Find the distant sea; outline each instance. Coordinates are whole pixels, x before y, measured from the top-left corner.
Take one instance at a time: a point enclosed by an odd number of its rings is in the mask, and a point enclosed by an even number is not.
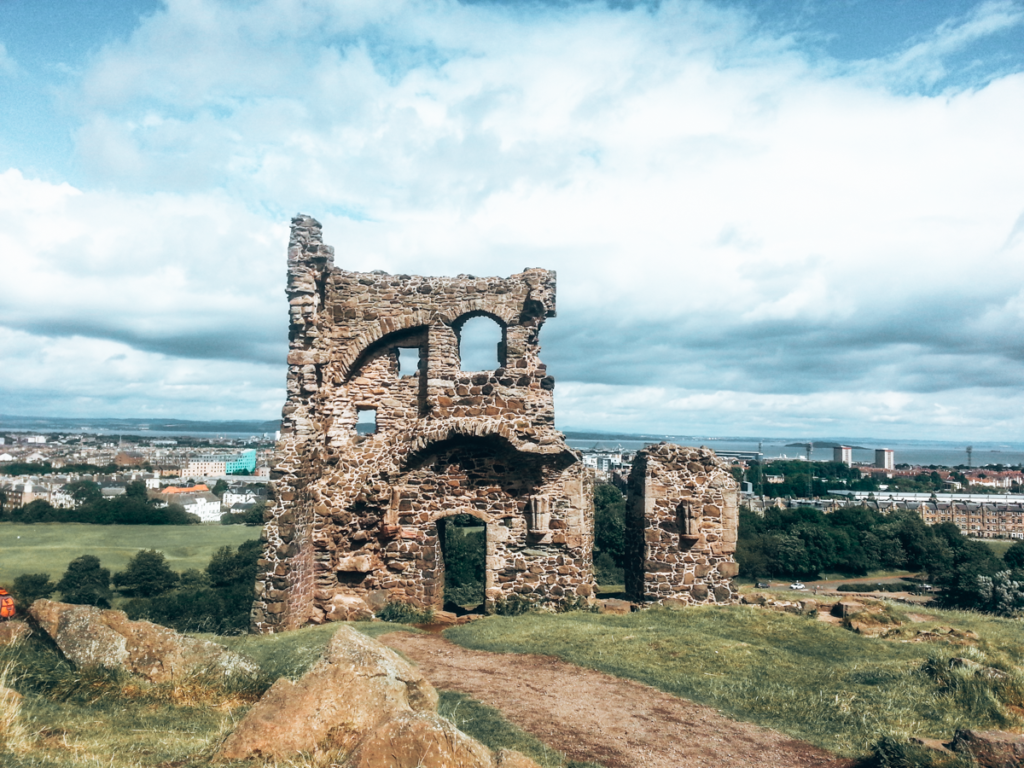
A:
[[[825,442],[851,446],[853,462],[873,463],[875,449],[887,448],[894,451],[894,462],[898,464],[948,466],[967,465],[966,443],[942,441],[898,441],[869,439],[813,438],[816,443]],[[719,438],[704,436],[660,436],[641,439],[620,439],[620,436],[608,437],[587,433],[584,438],[578,432],[566,431],[568,444],[580,450],[596,448],[615,449],[618,445],[627,450],[637,450],[649,444],[665,441],[690,446],[704,446],[721,451],[758,451],[759,438]],[[978,467],[988,464],[1024,465],[1024,443],[973,443],[971,466]],[[800,441],[792,438],[769,438],[763,440],[761,450],[766,458],[806,458],[806,440],[797,446],[789,445]],[[833,459],[832,447],[815,446],[811,455],[813,461],[828,461]]]
[[[280,420],[209,421],[166,419],[87,419],[11,416],[0,414],[0,432],[88,433],[113,436],[130,434],[157,438],[183,436],[243,439],[250,437],[272,436],[280,427]],[[815,437],[814,443],[831,443],[852,446],[854,462],[873,462],[875,448],[892,448],[896,464],[951,466],[967,464],[966,443],[945,441],[881,440],[870,438]],[[664,435],[613,434],[566,429],[565,433],[570,446],[579,449],[613,449],[638,450],[646,445],[665,441],[692,446],[706,446],[716,450],[737,451],[757,451],[759,438]],[[1024,465],[1024,443],[985,443],[974,443],[971,464],[976,467],[988,464]],[[764,438],[761,449],[766,458],[805,458],[805,443],[793,438]],[[832,460],[832,447],[816,444],[811,457],[815,461]]]
[[[273,436],[280,427],[280,420],[264,421],[198,421],[167,419],[86,419],[12,416],[0,414],[0,431],[75,434],[83,433],[114,436],[131,434],[154,438],[187,436],[209,438],[245,439],[251,437]]]

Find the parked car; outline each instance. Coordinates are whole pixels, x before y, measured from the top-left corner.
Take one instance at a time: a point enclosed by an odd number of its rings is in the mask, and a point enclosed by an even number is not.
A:
[[[771,588],[771,582],[764,582],[760,581],[755,583],[756,588],[761,589],[767,589]]]
[[[806,590],[806,586],[799,581],[796,581],[791,584],[789,588],[792,590]]]

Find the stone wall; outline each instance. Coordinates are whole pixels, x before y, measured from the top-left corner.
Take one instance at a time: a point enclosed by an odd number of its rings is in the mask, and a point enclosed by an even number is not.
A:
[[[738,488],[726,465],[707,448],[686,448],[666,443],[640,450],[634,461],[628,480],[626,523],[627,560],[625,574],[627,596],[636,603],[680,604],[735,602],[739,596],[731,580],[738,574],[738,566],[734,559],[738,527]]]
[[[546,318],[555,316],[555,274],[538,268],[505,278],[463,275],[453,278],[347,272],[333,266],[333,249],[323,244],[320,224],[312,218],[293,218],[288,254],[290,319],[287,391],[280,441],[276,447],[252,620],[253,631],[272,632],[307,623],[351,618],[390,599],[438,609],[443,603],[444,567],[438,532],[447,517],[467,512],[486,523],[486,605],[517,594],[545,602],[592,596],[593,477],[554,426],[553,379],[539,359],[539,332]],[[461,372],[458,339],[465,321],[476,316],[490,317],[502,329],[495,370]],[[355,428],[361,411],[375,412],[377,432],[363,435]]]

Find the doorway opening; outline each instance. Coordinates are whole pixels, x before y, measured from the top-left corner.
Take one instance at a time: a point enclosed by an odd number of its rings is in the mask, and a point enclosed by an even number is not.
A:
[[[462,614],[470,612],[484,612],[486,581],[486,547],[487,535],[486,524],[477,517],[467,514],[458,514],[437,521],[438,540],[443,567],[444,583],[441,602],[444,610]]]

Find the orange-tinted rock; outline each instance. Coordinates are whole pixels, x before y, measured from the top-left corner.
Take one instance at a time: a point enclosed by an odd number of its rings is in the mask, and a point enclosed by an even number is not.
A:
[[[433,713],[419,713],[407,712],[400,714],[378,726],[355,750],[347,764],[353,768],[496,768],[495,761],[489,749],[476,740],[455,728],[452,724]]]
[[[190,637],[150,622],[129,620],[124,612],[55,602],[41,598],[29,608],[29,614],[54,641],[65,657],[77,666],[84,667],[96,666],[111,669],[123,669],[153,682],[162,682],[192,674],[207,674],[226,677],[255,675],[259,669],[254,662],[215,643]]]
[[[284,759],[300,753],[323,749],[351,751],[371,730],[400,713],[435,712],[437,704],[437,693],[415,668],[400,658],[394,651],[346,626],[342,626],[335,634],[318,662],[296,683],[280,678],[249,711],[218,751],[218,758],[224,760],[257,757]]]

